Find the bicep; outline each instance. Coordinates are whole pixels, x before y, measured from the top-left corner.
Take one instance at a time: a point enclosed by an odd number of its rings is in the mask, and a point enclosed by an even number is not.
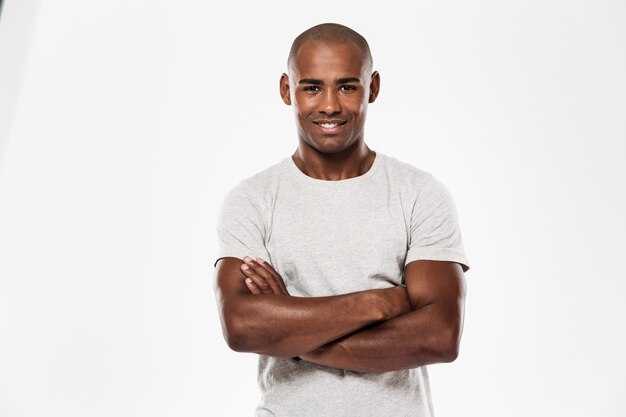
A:
[[[241,270],[242,260],[234,257],[221,257],[216,263],[214,273],[214,291],[216,295],[218,305],[221,313],[225,305],[231,300],[242,294],[250,294],[244,282],[245,276]]]
[[[464,273],[461,265],[456,262],[447,261],[417,260],[409,263],[405,268],[405,283],[413,308],[416,309],[431,304],[437,304],[437,308],[447,313],[455,315],[462,314],[465,297],[466,287]]]

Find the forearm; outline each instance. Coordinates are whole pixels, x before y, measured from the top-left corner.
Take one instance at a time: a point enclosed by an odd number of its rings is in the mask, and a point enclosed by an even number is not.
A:
[[[279,357],[293,357],[316,349],[336,339],[351,333],[370,324],[393,318],[410,311],[410,303],[404,287],[395,287],[386,289],[361,291],[342,295],[323,297],[295,297],[287,295],[271,294],[254,295],[250,294],[241,294],[223,306],[222,317],[222,324],[227,342],[231,348],[237,351],[250,352]]]
[[[447,319],[437,312],[438,305],[430,304],[396,318],[366,328],[329,343],[313,351],[299,356],[305,360],[330,367],[359,372],[385,372],[413,368],[428,364],[452,361],[456,358],[462,324],[458,319],[451,318]]]

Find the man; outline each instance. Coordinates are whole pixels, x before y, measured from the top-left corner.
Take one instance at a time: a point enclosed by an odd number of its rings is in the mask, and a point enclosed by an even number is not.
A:
[[[454,361],[457,356],[462,331],[465,290],[464,274],[469,268],[462,243],[455,206],[445,186],[428,173],[370,148],[364,143],[364,126],[368,104],[375,102],[380,86],[380,75],[372,69],[372,59],[367,41],[352,29],[336,24],[324,24],[309,29],[295,39],[288,60],[288,73],[280,77],[280,94],[284,102],[294,108],[299,144],[293,155],[245,180],[232,189],[223,203],[218,223],[219,251],[216,263],[215,286],[224,337],[234,351],[259,353],[258,383],[263,396],[256,410],[256,416],[428,416],[433,415],[426,364]]]

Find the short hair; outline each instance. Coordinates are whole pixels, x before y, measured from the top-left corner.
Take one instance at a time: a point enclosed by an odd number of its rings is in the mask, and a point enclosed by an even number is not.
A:
[[[324,23],[312,27],[308,29],[295,38],[292,44],[287,61],[288,68],[290,68],[294,58],[299,49],[307,42],[323,42],[344,44],[347,43],[355,43],[361,50],[363,60],[369,73],[373,67],[373,60],[369,46],[365,38],[361,35],[352,29],[343,25],[334,23]]]

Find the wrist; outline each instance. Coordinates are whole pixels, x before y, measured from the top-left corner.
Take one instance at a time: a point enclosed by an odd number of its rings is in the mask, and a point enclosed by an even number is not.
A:
[[[379,300],[378,306],[382,315],[382,320],[389,320],[412,311],[412,308],[409,296],[405,286],[399,285],[394,287],[378,290]]]

